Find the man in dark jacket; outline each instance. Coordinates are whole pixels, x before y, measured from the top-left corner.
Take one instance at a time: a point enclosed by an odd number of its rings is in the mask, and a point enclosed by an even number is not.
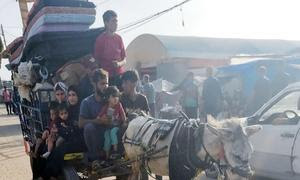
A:
[[[206,69],[206,72],[207,78],[204,82],[203,85],[203,89],[202,94],[203,102],[205,117],[208,115],[212,115],[214,117],[218,117],[216,116],[220,113],[222,105],[222,92],[221,87],[218,80],[214,77],[213,76],[213,69],[210,67]]]

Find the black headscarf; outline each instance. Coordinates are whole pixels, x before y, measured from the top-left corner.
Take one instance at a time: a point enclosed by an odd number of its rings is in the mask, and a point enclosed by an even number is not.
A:
[[[71,85],[68,89],[68,94],[71,91],[75,92],[78,98],[78,100],[77,104],[73,105],[72,105],[69,103],[68,102],[69,106],[68,109],[70,120],[75,123],[72,124],[78,124],[79,117],[80,105],[80,97],[79,92],[77,88],[78,87],[72,86]]]

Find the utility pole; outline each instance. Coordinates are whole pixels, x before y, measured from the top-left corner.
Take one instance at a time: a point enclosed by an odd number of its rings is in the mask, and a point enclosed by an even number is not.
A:
[[[1,33],[3,37],[3,40],[4,44],[6,50],[7,48],[7,46],[4,32],[3,25],[1,23]]]

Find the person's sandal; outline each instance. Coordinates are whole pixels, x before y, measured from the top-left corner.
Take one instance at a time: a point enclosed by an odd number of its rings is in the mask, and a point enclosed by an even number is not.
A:
[[[47,152],[43,154],[42,157],[46,159],[49,157],[50,153],[51,152]]]
[[[112,160],[116,160],[121,158],[121,155],[117,153],[113,153],[112,155],[111,153],[110,159]]]

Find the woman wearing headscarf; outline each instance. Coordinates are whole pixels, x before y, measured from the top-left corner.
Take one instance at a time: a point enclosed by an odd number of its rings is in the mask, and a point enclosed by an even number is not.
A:
[[[54,86],[54,90],[56,101],[60,104],[66,102],[66,99],[68,88],[63,82],[57,82]]]
[[[71,121],[72,119],[72,124],[77,127],[78,127],[78,123],[80,107],[80,97],[78,89],[74,86],[70,86],[68,89],[67,101],[68,103],[68,110]]]

